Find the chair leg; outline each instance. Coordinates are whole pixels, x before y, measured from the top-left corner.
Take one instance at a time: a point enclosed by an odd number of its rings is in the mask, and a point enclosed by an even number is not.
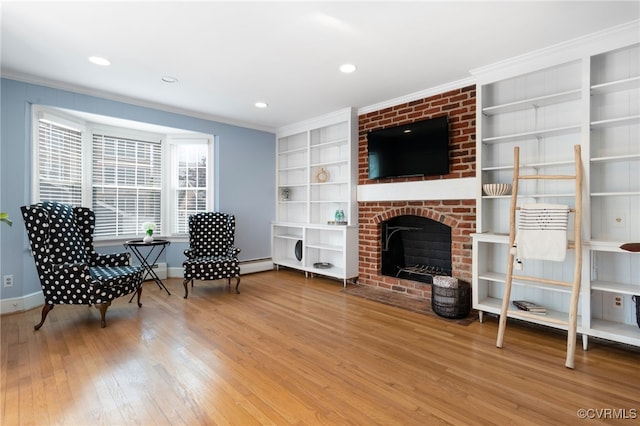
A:
[[[138,307],[142,307],[141,300],[142,286],[141,284],[138,288],[137,293],[137,301]]]
[[[239,286],[240,280],[240,276],[237,276],[236,279],[237,281],[235,290],[238,295],[240,293],[238,288]],[[228,284],[230,288],[231,282],[231,277],[228,277]]]
[[[34,326],[34,330],[39,330],[45,321],[46,318],[49,312],[53,309],[55,305],[51,304],[45,304],[43,307],[41,315],[41,322]]]
[[[100,309],[101,317],[101,327],[104,328],[106,327],[106,319],[105,321],[106,312],[108,308],[111,304],[111,301],[108,301],[110,302],[100,304],[99,309]]]
[[[190,280],[193,287],[193,279],[185,279],[183,283],[185,291],[184,299],[185,297],[185,300],[188,296],[188,284]]]

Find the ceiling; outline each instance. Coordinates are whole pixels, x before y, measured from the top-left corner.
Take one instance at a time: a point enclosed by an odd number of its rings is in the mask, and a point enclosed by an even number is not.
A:
[[[22,1],[1,1],[1,76],[52,86],[249,127],[268,130],[350,106],[362,108],[470,78],[469,70],[640,18],[640,1],[554,1],[514,2],[468,1],[283,2],[155,1],[70,1]],[[109,67],[96,66],[86,59],[93,54],[110,59]],[[356,64],[356,72],[343,74],[337,68],[345,63]],[[161,76],[177,77],[177,83],[163,83]],[[256,101],[268,102],[268,108],[255,108]]]

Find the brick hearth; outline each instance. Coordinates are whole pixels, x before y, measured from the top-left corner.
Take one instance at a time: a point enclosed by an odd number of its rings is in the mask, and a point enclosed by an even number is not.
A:
[[[475,85],[364,114],[359,117],[359,186],[381,183],[465,178],[476,177],[475,122]],[[463,281],[471,282],[472,244],[470,235],[476,230],[476,207],[474,199],[444,200],[417,199],[404,201],[373,201],[359,202],[359,283],[421,299],[431,301],[431,285],[420,282],[380,275],[381,263],[381,223],[396,216],[413,215],[425,217],[450,226],[452,230],[452,275]],[[444,176],[412,177],[378,180],[368,180],[367,149],[367,133],[372,130],[405,124],[446,114],[449,118],[450,132],[450,173]]]

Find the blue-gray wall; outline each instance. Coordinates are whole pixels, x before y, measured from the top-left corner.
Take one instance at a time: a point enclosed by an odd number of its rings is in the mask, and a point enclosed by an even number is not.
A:
[[[31,105],[36,104],[64,108],[216,135],[215,158],[216,209],[236,215],[236,246],[242,249],[240,256],[241,261],[270,257],[270,224],[275,215],[275,134],[267,132],[211,121],[42,86],[2,78],[0,87],[1,107],[0,158],[0,211],[9,213],[14,223],[12,228],[0,223],[0,277],[13,274],[15,286],[4,288],[0,282],[0,299],[18,298],[41,291],[21,216],[20,206],[31,203]],[[182,253],[188,244],[173,242],[166,252],[166,260],[169,267],[180,267],[184,258]],[[122,246],[99,248],[101,252],[123,251]]]

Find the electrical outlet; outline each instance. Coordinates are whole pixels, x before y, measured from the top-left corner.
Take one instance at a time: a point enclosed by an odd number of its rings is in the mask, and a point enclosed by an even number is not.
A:
[[[13,275],[5,275],[3,278],[3,283],[4,287],[12,287],[13,285]]]
[[[618,309],[622,309],[623,307],[623,300],[624,300],[622,296],[614,296],[614,307]]]

